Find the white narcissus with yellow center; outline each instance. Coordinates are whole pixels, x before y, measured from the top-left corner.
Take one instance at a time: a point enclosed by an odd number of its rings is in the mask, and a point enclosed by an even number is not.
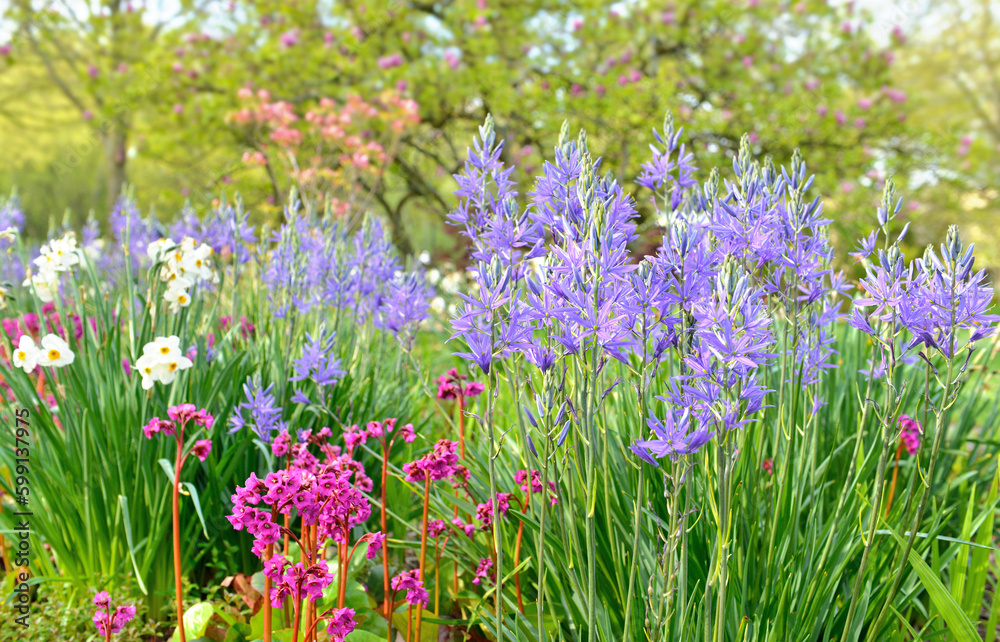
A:
[[[54,334],[49,334],[41,339],[41,347],[38,353],[38,364],[42,366],[57,367],[62,367],[73,363],[75,356],[64,339]]]
[[[193,366],[193,362],[182,354],[179,348],[179,337],[175,336],[157,338],[143,347],[143,354],[136,361],[135,368],[140,375],[142,388],[149,391],[156,382],[166,385],[170,384],[180,372]]]
[[[27,335],[22,335],[19,340],[18,347],[13,352],[13,362],[16,367],[23,368],[26,373],[31,373],[37,365],[38,361],[39,351],[32,338]]]

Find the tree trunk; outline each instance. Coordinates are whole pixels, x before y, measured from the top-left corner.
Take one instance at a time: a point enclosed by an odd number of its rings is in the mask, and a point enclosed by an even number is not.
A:
[[[112,209],[124,186],[126,179],[127,147],[127,131],[118,123],[112,126],[104,135],[106,183],[108,210]]]

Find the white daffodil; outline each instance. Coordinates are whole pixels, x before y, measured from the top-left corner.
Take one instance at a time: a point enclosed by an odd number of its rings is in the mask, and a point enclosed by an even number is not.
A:
[[[75,356],[65,341],[57,335],[53,334],[49,334],[42,338],[38,358],[38,364],[42,366],[58,367],[62,367],[73,363]]]
[[[171,313],[176,313],[180,308],[189,306],[191,302],[191,298],[187,288],[191,285],[187,279],[182,278],[178,278],[169,282],[168,288],[164,294],[164,300],[169,304]]]
[[[39,352],[32,338],[27,335],[21,335],[18,346],[13,352],[13,362],[16,367],[24,368],[25,373],[31,373],[35,368],[38,362]]]
[[[60,239],[53,239],[40,247],[40,256],[33,261],[41,269],[49,268],[56,272],[62,272],[67,271],[80,263],[80,256],[75,236],[72,232],[68,232]]]
[[[173,382],[177,375],[182,371],[193,367],[193,362],[186,357],[180,356],[177,359],[157,364],[153,369],[153,376],[155,380],[167,385]]]
[[[161,383],[167,385],[173,382],[178,373],[193,366],[193,362],[182,354],[179,348],[179,338],[175,336],[157,338],[143,347],[143,354],[136,360],[135,369],[140,373],[142,389],[147,390],[153,387],[154,383]]]
[[[163,298],[169,303],[170,312],[175,313],[191,304],[191,288],[203,282],[218,283],[218,274],[213,268],[211,258],[213,254],[212,248],[206,244],[198,244],[192,237],[184,237],[179,244],[168,238],[155,241],[147,247],[147,254],[151,260],[163,263],[160,272],[160,279],[169,284]]]
[[[179,337],[175,336],[159,337],[153,341],[146,344],[143,348],[143,356],[147,356],[153,359],[153,365],[176,359],[181,356],[181,352],[179,348],[180,342]]]
[[[152,356],[144,354],[137,359],[134,369],[141,375],[142,389],[147,390],[151,389],[155,381],[153,376],[154,368],[158,365],[158,361]]]
[[[25,280],[22,284],[25,288],[33,289],[36,296],[43,303],[47,303],[53,301],[56,293],[58,292],[58,274],[54,270],[43,269]]]

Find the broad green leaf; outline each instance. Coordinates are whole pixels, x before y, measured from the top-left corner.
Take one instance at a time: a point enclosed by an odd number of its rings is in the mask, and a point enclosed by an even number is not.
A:
[[[909,556],[909,560],[927,591],[933,604],[941,614],[947,624],[951,635],[955,637],[956,642],[981,642],[976,627],[942,583],[939,577],[915,551],[911,549]],[[906,545],[906,541],[891,528],[887,525],[892,536],[903,549]]]
[[[235,623],[227,632],[227,634],[223,642],[250,642],[251,627],[249,624],[241,623]]]
[[[207,629],[210,620],[215,612],[214,606],[208,602],[202,602],[192,606],[185,610],[183,620],[185,635],[189,640],[203,636]],[[174,633],[171,639],[174,642],[180,639],[179,631],[175,629]]]

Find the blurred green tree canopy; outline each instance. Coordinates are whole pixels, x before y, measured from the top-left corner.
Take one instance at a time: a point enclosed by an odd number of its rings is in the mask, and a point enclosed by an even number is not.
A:
[[[997,29],[990,3],[946,2],[929,9],[908,5],[889,17],[821,0],[578,1],[528,0],[333,0],[180,1],[166,4],[122,1],[15,0],[2,17],[9,40],[0,57],[0,140],[7,151],[0,188],[18,187],[35,233],[44,233],[45,222],[69,207],[79,219],[92,209],[100,219],[124,184],[130,184],[140,205],[168,219],[186,203],[201,209],[221,194],[238,192],[260,218],[278,219],[287,187],[261,166],[243,163],[241,155],[262,145],[228,117],[240,108],[239,89],[264,90],[303,113],[325,96],[338,101],[394,88],[417,101],[422,124],[406,131],[371,203],[389,218],[402,249],[445,248],[452,242],[440,221],[453,204],[451,191],[476,127],[491,112],[507,142],[504,153],[533,175],[548,155],[562,121],[586,130],[592,143],[621,181],[631,183],[646,155],[651,131],[671,109],[700,167],[727,166],[743,132],[749,132],[757,153],[785,164],[798,146],[816,177],[842,247],[853,245],[856,230],[867,226],[884,177],[892,172],[905,191],[909,183],[908,213],[925,224],[909,240],[920,245],[938,236],[942,226],[973,211],[984,217],[970,236],[992,239],[998,197],[989,180],[997,174],[1000,139]]]

